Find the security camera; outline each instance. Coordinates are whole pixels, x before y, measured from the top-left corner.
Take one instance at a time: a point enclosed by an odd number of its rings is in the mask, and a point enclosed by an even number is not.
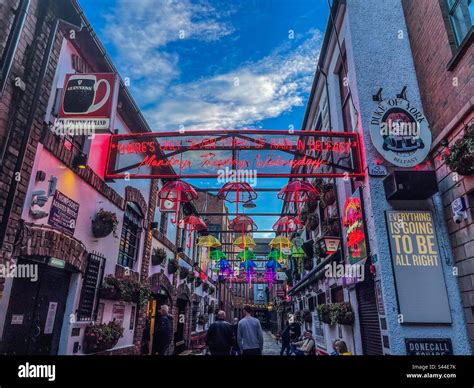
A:
[[[463,197],[459,197],[461,198],[457,198],[452,202],[451,207],[452,207],[453,219],[456,224],[460,224],[463,220],[467,220],[467,210],[466,203]]]
[[[456,211],[454,214],[453,219],[456,224],[460,224],[463,221],[464,217],[464,211]]]

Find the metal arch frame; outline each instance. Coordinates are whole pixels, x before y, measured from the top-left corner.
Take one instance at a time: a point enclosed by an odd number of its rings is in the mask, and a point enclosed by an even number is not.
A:
[[[215,141],[230,138],[239,138],[257,143],[257,140],[245,135],[283,135],[287,134],[292,136],[311,137],[337,138],[350,139],[355,142],[357,155],[354,159],[358,165],[353,169],[339,165],[331,161],[325,165],[337,168],[346,172],[328,173],[258,173],[258,178],[313,178],[318,177],[341,178],[364,178],[364,172],[360,137],[358,133],[350,132],[299,131],[275,130],[262,130],[247,129],[243,130],[211,130],[176,132],[150,132],[126,134],[115,134],[110,137],[107,153],[105,174],[104,179],[172,179],[217,178],[219,174],[165,174],[161,173],[143,174],[137,174],[123,173],[139,166],[140,162],[135,164],[111,171],[111,152],[119,141],[137,139],[142,140],[169,137],[212,136],[216,136]],[[159,159],[160,160],[195,149],[205,144],[204,140],[193,146],[180,146],[178,150],[173,151]],[[284,152],[296,156],[306,157],[311,160],[318,160],[307,153],[291,150],[278,149],[274,151]],[[272,149],[270,144],[263,141],[264,146],[246,148],[242,150],[265,150]],[[220,150],[237,151],[236,147],[220,146],[211,149]]]

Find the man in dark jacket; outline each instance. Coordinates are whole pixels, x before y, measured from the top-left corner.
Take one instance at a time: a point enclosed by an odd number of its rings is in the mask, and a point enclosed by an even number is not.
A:
[[[157,316],[155,332],[156,337],[157,349],[157,353],[160,355],[166,355],[169,347],[171,343],[173,335],[173,317],[168,313],[169,309],[168,305],[161,305],[159,316]]]
[[[287,357],[290,353],[290,326],[287,321],[286,324],[287,325],[285,328],[281,333],[281,345],[280,356],[281,356],[286,352]]]
[[[225,311],[219,311],[216,318],[216,321],[210,325],[207,334],[206,344],[209,348],[212,355],[229,355],[233,342],[233,332],[232,327],[225,319]]]

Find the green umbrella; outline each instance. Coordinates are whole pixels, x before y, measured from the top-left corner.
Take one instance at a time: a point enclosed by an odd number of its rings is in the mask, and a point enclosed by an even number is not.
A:
[[[268,254],[267,259],[270,260],[280,260],[280,250],[276,249],[274,249]]]
[[[256,257],[254,252],[247,249],[245,249],[237,255],[238,258],[245,261],[248,260],[254,260]]]
[[[293,246],[291,249],[291,256],[294,258],[299,259],[304,257],[305,256],[305,252],[304,251],[301,247],[293,245]]]
[[[221,260],[222,259],[227,259],[227,257],[225,254],[225,253],[218,249],[211,251],[209,254],[210,259],[217,261]]]

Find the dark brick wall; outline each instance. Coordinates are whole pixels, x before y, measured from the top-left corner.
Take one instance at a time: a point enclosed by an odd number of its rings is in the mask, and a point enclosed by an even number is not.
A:
[[[472,41],[466,45],[454,65],[448,66],[458,50],[454,42],[454,37],[444,0],[402,0],[424,110],[430,124],[434,139],[438,137],[448,141],[448,148],[466,132],[466,125],[474,122],[473,90],[474,86],[473,76],[474,72],[474,52]],[[474,201],[470,200],[474,191],[474,176],[466,177],[453,173],[445,163],[440,155],[444,152],[444,147],[438,143],[432,151],[440,192],[445,210],[445,217],[449,233],[449,239],[453,251],[455,268],[458,272],[458,279],[467,325],[468,333],[474,350]],[[456,224],[453,220],[451,204],[458,197],[464,197],[469,206],[468,219]]]
[[[471,98],[474,87],[474,79],[472,75],[474,71],[474,64],[473,60],[474,50],[472,44],[467,50],[454,68],[448,71],[447,66],[453,57],[456,50],[453,44],[454,39],[452,30],[446,15],[445,0],[402,0],[409,37],[425,114],[429,122],[434,138],[441,132]]]

